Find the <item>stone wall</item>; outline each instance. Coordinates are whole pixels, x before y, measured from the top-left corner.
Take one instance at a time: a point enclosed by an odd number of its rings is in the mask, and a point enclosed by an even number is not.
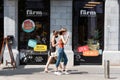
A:
[[[7,37],[7,35],[13,35],[14,37],[14,44],[12,48],[13,53],[15,61],[16,61],[16,66],[20,65],[19,64],[19,53],[17,49],[18,45],[17,46],[18,37],[17,39],[18,35],[18,31],[17,18],[18,20],[17,15],[17,9],[18,11],[17,7],[18,5],[17,4],[17,0],[4,0],[4,37]],[[6,46],[3,57],[4,59],[3,60],[3,64],[6,65],[6,60],[7,62],[11,62],[11,61],[8,49]]]
[[[120,13],[120,9],[119,9],[120,7],[119,0],[106,0],[105,5],[105,35],[104,39],[105,45],[104,44],[105,48],[103,54],[103,62],[104,64],[104,60],[108,60],[110,61],[110,65],[120,65],[120,53],[119,49],[120,37],[120,30],[119,32],[120,28],[119,29],[120,25],[120,20],[119,22],[120,18],[119,20],[120,16],[119,18]]]
[[[55,30],[59,30],[62,26],[67,28],[70,35],[70,39],[67,45],[71,45],[72,43],[72,0],[51,0],[51,17],[50,15],[51,19],[50,17],[51,24],[50,28],[51,26],[51,33],[55,28]]]
[[[68,57],[68,64],[69,66],[73,66],[73,59],[74,61],[73,57],[72,44],[72,0],[51,0],[51,14],[50,19],[51,27],[50,25],[51,29],[50,27],[51,31],[51,34],[53,30],[59,30],[62,26],[68,29],[69,35],[70,37],[68,42],[66,46],[65,47],[65,51]]]
[[[18,37],[17,39],[18,35],[18,30],[17,19],[18,19],[17,15],[18,17],[17,12],[17,8],[18,4],[17,6],[17,0],[4,0],[4,37],[6,37],[8,35],[13,35],[15,37],[14,40],[15,38],[14,43],[15,43],[13,48],[17,49],[15,48],[19,47],[17,45]]]
[[[119,7],[118,0],[106,0],[105,5],[105,50],[110,50],[114,51],[118,50],[119,38]]]

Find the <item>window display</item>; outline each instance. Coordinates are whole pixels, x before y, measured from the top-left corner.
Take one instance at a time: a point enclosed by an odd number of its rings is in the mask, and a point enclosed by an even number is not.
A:
[[[18,46],[19,45],[20,56],[20,60],[21,64],[26,63],[24,64],[34,63],[32,64],[39,63],[45,63],[45,60],[47,60],[47,52],[49,48],[49,44],[50,30],[50,1],[48,0],[19,0],[18,5],[18,22],[19,26],[18,27],[19,42]],[[43,56],[44,54],[44,58]]]
[[[75,60],[75,65],[80,64],[102,64],[102,52],[104,48],[104,1],[102,0],[93,0],[95,1],[87,0],[74,0],[73,3],[73,37],[74,35],[73,40],[73,50],[75,54],[74,56]],[[79,55],[79,59],[77,59],[78,57]],[[74,36],[75,35],[77,36]]]

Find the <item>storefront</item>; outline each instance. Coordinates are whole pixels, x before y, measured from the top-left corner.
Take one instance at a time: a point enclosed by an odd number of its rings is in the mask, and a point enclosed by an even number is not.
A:
[[[0,49],[1,51],[2,44],[4,33],[4,24],[3,26],[4,22],[4,15],[3,17],[4,13],[3,9],[4,11],[3,6],[4,5],[3,0],[1,0],[0,3]]]
[[[45,64],[47,61],[47,56],[48,58],[47,52],[49,49],[49,43],[50,39],[49,41],[50,33],[50,1],[48,0],[19,0],[18,3],[19,3],[18,6],[18,47],[20,55],[20,64]]]
[[[9,35],[13,35],[14,39],[14,44],[12,48],[17,63],[21,65],[22,64],[44,64],[46,63],[48,58],[47,51],[49,50],[49,46],[50,36],[51,35],[53,30],[58,30],[63,26],[67,29],[70,36],[68,43],[65,46],[65,51],[68,57],[68,64],[69,66],[78,65],[102,65],[104,60],[110,60],[111,64],[114,65],[120,65],[120,57],[119,59],[120,51],[119,53],[120,47],[120,31],[119,27],[120,23],[119,19],[120,17],[119,12],[120,14],[120,4],[118,0],[2,0],[0,3],[0,37],[1,40],[4,32],[4,37],[6,37]],[[6,60],[9,61],[9,56],[7,52],[7,50],[5,50],[6,53],[4,57],[4,64],[6,64]],[[4,6],[3,8],[3,4],[4,2]],[[115,58],[112,57],[114,56]]]
[[[104,1],[102,0],[74,0],[73,3],[73,38],[72,45],[74,53],[74,65],[86,65],[90,64],[94,65],[98,64],[96,65],[101,65],[102,63],[102,57],[103,53],[102,55],[104,48]],[[75,35],[77,36],[74,36]]]

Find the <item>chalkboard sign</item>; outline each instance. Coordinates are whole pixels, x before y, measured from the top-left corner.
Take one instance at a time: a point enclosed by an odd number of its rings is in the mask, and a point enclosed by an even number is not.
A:
[[[2,46],[0,54],[0,65],[2,62],[3,56],[6,45],[7,45],[7,46],[11,60],[10,64],[14,67],[16,67],[16,63],[14,58],[12,48],[11,49],[11,44],[9,42],[9,38],[4,38],[2,45]],[[8,62],[7,61],[7,63],[8,63]]]

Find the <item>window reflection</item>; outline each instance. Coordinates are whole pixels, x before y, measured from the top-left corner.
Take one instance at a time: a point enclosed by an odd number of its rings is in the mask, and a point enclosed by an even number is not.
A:
[[[47,50],[49,49],[49,45],[50,29],[50,1],[48,0],[19,0],[18,5],[18,21],[19,27],[18,25],[19,29],[18,27],[19,34],[18,32],[19,36],[19,43],[20,59],[21,63],[36,63],[36,59],[37,59],[37,63],[45,63],[45,62],[47,59]],[[40,56],[40,54],[46,55],[46,57],[44,56]],[[41,60],[38,60],[39,59]]]
[[[78,40],[78,42],[75,42],[74,40],[74,44],[78,45],[76,46],[81,46],[91,43],[95,44],[99,44],[98,48],[96,49],[100,48],[103,49],[103,43],[104,27],[104,16],[103,12],[104,14],[103,7],[103,2],[101,2],[98,4],[97,4],[91,8],[84,7],[87,6],[92,6],[87,4],[89,3],[87,2],[78,1],[75,6],[74,14],[74,18],[76,21],[75,23],[74,21],[74,26],[78,27],[73,29],[75,29],[74,32],[74,33],[78,33],[76,32],[80,33],[76,35],[78,35],[78,39],[76,38],[74,38]],[[79,4],[81,5],[78,5]],[[77,30],[79,31],[76,31]]]
[[[104,48],[104,1],[102,0],[93,0],[95,1],[87,0],[83,0],[85,1],[79,0],[74,0],[73,7],[73,50],[75,54],[74,59],[75,57],[75,64],[79,64],[83,63],[86,64],[86,63],[88,64],[93,63],[98,64],[100,63],[101,65],[102,59],[102,52]],[[78,54],[80,57],[80,59],[77,58]],[[74,36],[75,35],[77,36]]]
[[[47,0],[19,0],[19,16],[18,14],[19,18],[19,41],[20,45],[19,43],[19,49],[29,49],[28,45],[26,44],[28,44],[28,40],[31,39],[36,39],[39,44],[43,44],[48,45],[49,33],[49,16],[50,18],[49,13],[49,0],[47,3]],[[35,27],[35,29],[34,30],[30,30],[30,24],[32,28],[33,25],[31,24],[34,23]],[[22,25],[24,28],[23,30]],[[21,24],[24,24],[24,27],[23,25]],[[24,21],[27,20],[29,21]],[[29,30],[26,30],[27,29]]]

